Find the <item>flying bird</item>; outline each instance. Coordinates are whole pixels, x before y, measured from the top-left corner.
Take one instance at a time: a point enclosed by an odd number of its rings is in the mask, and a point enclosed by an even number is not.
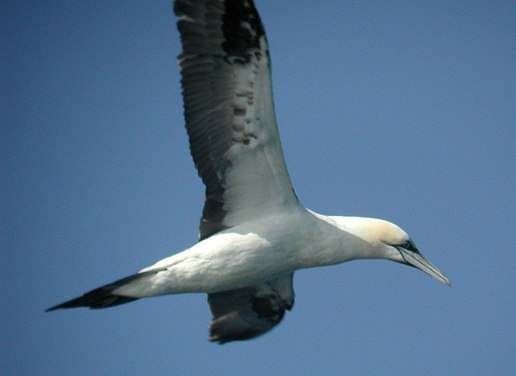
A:
[[[157,295],[188,293],[207,293],[212,316],[209,340],[220,343],[254,338],[271,330],[294,305],[293,275],[296,270],[336,264],[358,259],[386,259],[417,268],[445,284],[450,285],[448,278],[424,257],[406,232],[397,225],[382,219],[323,215],[303,207],[294,191],[285,163],[275,116],[272,91],[270,58],[265,30],[252,0],[175,0],[174,8],[183,49],[178,59],[181,70],[185,121],[193,160],[206,189],[198,242],[181,252],[163,259],[133,275],[95,289],[49,309],[88,307],[93,309],[106,308]]]

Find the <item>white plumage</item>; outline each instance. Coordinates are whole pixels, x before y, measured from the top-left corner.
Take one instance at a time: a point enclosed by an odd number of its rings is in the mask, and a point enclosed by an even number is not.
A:
[[[210,329],[210,340],[221,343],[252,338],[264,333],[279,323],[294,303],[293,275],[296,270],[340,263],[354,259],[383,258],[416,267],[447,285],[449,280],[422,256],[405,231],[390,222],[371,218],[323,216],[302,207],[292,188],[285,164],[274,112],[269,54],[265,32],[252,0],[175,0],[174,6],[183,47],[180,57],[186,126],[193,160],[206,187],[206,199],[200,225],[200,241],[184,251],[159,261],[136,274],[101,287],[50,309],[79,307],[104,308],[151,296],[184,293],[208,293],[208,301],[214,317]]]

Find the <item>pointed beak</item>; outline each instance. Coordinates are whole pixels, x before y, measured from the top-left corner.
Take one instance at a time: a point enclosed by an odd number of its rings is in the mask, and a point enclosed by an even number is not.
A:
[[[424,272],[432,277],[438,281],[450,287],[451,287],[451,282],[438,268],[433,265],[424,257],[418,252],[414,252],[402,247],[397,247],[403,259],[405,264],[412,266]]]

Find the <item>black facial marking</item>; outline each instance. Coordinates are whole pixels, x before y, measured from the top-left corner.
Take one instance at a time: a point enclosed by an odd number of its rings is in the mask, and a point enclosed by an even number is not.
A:
[[[417,253],[415,254],[420,254],[419,250],[417,248],[414,243],[411,239],[410,239],[405,242],[401,244],[397,245],[397,247],[401,247],[412,252]]]

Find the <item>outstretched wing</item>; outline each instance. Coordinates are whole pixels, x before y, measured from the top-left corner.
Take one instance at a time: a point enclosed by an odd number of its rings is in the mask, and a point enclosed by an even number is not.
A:
[[[238,340],[245,340],[253,338],[268,332],[282,320],[286,310],[292,309],[294,302],[293,273],[258,286],[217,293],[208,294],[208,300],[213,317],[210,327],[210,341],[222,343]]]
[[[183,52],[178,58],[181,68],[186,126],[189,137],[191,153],[198,172],[206,187],[206,197],[200,227],[200,237],[203,239],[221,230],[249,220],[261,214],[277,210],[285,210],[298,204],[285,164],[274,113],[268,48],[264,28],[252,0],[175,0],[174,11],[179,18],[177,25],[180,32]]]

